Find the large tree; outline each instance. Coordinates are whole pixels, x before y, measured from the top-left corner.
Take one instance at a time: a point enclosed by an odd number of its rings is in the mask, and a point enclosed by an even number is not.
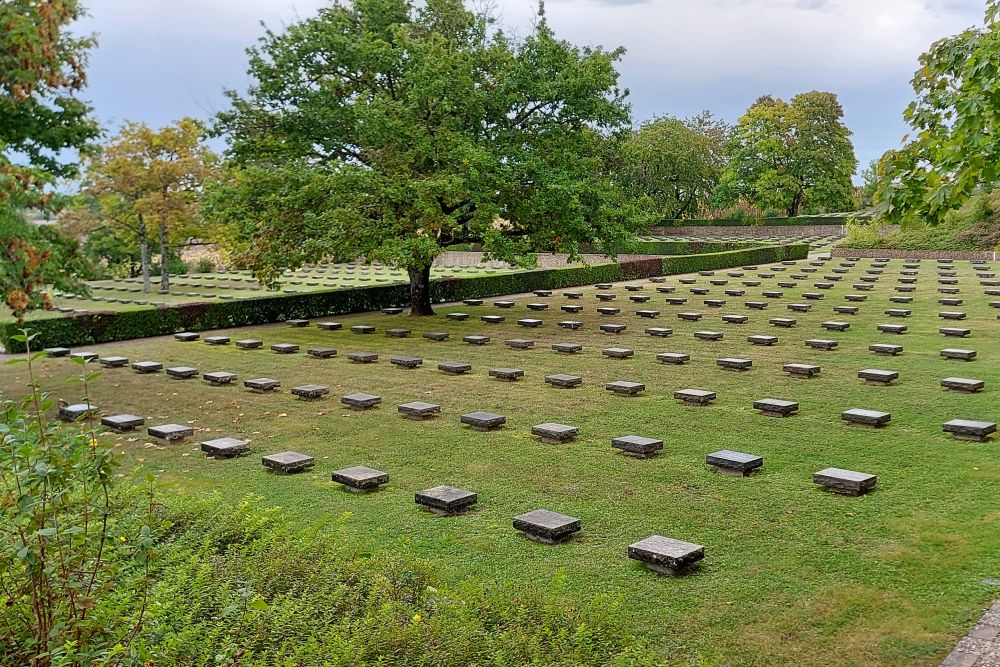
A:
[[[937,42],[921,58],[911,84],[918,98],[905,109],[904,118],[912,128],[902,149],[888,152],[880,164],[879,190],[876,196],[877,210],[882,220],[888,223],[940,223],[948,212],[962,206],[980,185],[990,185],[1000,179],[1000,55],[1000,0],[990,0],[987,4],[984,26]]]
[[[429,275],[433,259],[450,244],[479,243],[492,257],[511,262],[530,262],[533,251],[548,250],[575,253],[587,242],[613,253],[626,243],[634,222],[606,171],[606,137],[627,127],[630,116],[614,65],[623,51],[576,47],[555,38],[542,12],[531,33],[519,42],[499,31],[488,16],[467,9],[461,0],[357,0],[351,4],[337,2],[280,33],[268,32],[250,53],[251,86],[245,95],[230,93],[232,108],[219,116],[218,131],[228,136],[234,176],[215,194],[210,212],[237,225],[234,254],[268,284],[284,269],[323,257],[361,256],[407,268],[411,286],[411,315],[431,314]]]
[[[155,131],[144,123],[128,122],[85,162],[84,186],[77,207],[66,219],[67,226],[79,235],[107,228],[113,229],[137,240],[144,291],[150,290],[149,234],[153,230],[157,231],[160,254],[161,292],[169,290],[169,247],[191,236],[204,237],[207,233],[201,211],[201,201],[205,182],[218,176],[218,156],[204,143],[205,127],[192,118],[184,118],[169,126]]]
[[[706,112],[687,120],[668,117],[657,118],[644,124],[637,130],[624,138],[618,152],[617,174],[627,195],[633,198],[649,197],[657,216],[667,219],[695,216],[708,205],[725,165],[724,151],[730,130],[725,123],[714,119],[710,113]]]
[[[55,206],[51,186],[60,178],[73,177],[77,172],[76,156],[99,134],[99,127],[89,116],[90,108],[77,95],[86,82],[85,69],[87,52],[93,45],[93,38],[71,35],[68,27],[84,13],[76,0],[5,0],[0,3],[0,295],[19,319],[31,309],[52,306],[45,293],[49,284],[69,289],[76,284],[67,266],[58,264],[66,255],[48,235],[27,224],[21,212],[28,207],[51,210]]]
[[[768,96],[759,98],[740,119],[727,146],[726,153],[729,161],[716,194],[716,202],[727,206],[741,200],[763,209],[781,209],[791,217],[803,212],[817,213],[846,210],[852,206],[852,178],[857,165],[849,130],[843,122],[843,110],[835,94],[813,91],[795,96],[790,103]]]

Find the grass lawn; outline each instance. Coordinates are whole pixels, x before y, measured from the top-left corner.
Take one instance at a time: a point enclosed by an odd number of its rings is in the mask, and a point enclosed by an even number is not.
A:
[[[912,305],[889,304],[903,261],[893,259],[855,316],[833,314],[872,261],[862,260],[806,314],[786,310],[839,262],[833,259],[760,312],[743,306],[809,264],[803,261],[763,280],[753,270],[718,287],[699,275],[695,287],[710,287],[709,296],[695,296],[675,276],[667,279],[690,303],[673,307],[646,282],[647,305],[632,304],[620,284],[614,287],[621,316],[598,317],[594,287],[585,287],[582,301],[517,295],[515,308],[448,306],[426,320],[370,314],[342,317],[343,332],[275,325],[223,332],[238,338],[262,338],[266,348],[250,351],[160,338],[93,347],[98,353],[238,373],[242,379],[268,376],[282,381],[282,394],[266,395],[118,369],[104,373],[92,394],[106,414],[129,412],[147,417],[147,424],[192,423],[198,430],[193,443],[160,447],[139,435],[118,440],[123,451],[159,474],[168,493],[218,494],[235,502],[249,494],[286,509],[293,522],[327,531],[361,551],[404,550],[436,563],[445,579],[482,580],[516,588],[543,587],[553,596],[580,601],[623,600],[622,613],[667,656],[687,662],[703,658],[724,665],[880,666],[935,665],[1000,592],[981,583],[1000,574],[1000,444],[960,442],[941,432],[941,423],[956,418],[998,421],[1000,381],[1000,323],[969,262],[957,262],[963,306],[938,306],[937,264],[924,260]],[[685,577],[660,578],[626,557],[627,545],[655,533],[705,545],[706,557],[700,569]],[[526,540],[510,527],[513,515],[542,507],[581,518],[584,530],[567,544],[546,547]],[[413,493],[443,483],[478,492],[479,508],[465,516],[443,519],[418,511]],[[878,474],[877,491],[857,499],[824,492],[811,483],[812,472],[831,466]],[[363,464],[390,472],[391,483],[376,495],[349,495],[330,482],[332,469]],[[703,464],[706,453],[729,448],[764,456],[764,472],[747,479],[718,476]],[[313,471],[278,477],[262,470],[260,455],[291,449],[317,457]],[[630,460],[610,447],[610,438],[630,433],[664,439],[666,449],[654,460]],[[80,369],[63,358],[39,360],[45,386],[67,400],[78,399],[79,387],[66,383]],[[203,458],[196,442],[228,435],[249,438],[254,453],[238,460],[219,461]],[[541,444],[529,435],[531,425],[550,421],[579,426],[580,438],[567,445]],[[892,425],[878,431],[846,426],[838,415],[853,407],[892,412]],[[502,431],[481,434],[459,426],[459,415],[478,409],[503,414],[509,420]],[[750,404],[765,397],[797,400],[802,411],[788,420],[760,416]],[[407,422],[395,406],[415,399],[440,403],[443,415],[430,422]],[[382,408],[361,413],[342,408],[338,396],[358,390],[383,396]],[[702,408],[681,407],[671,394],[682,387],[718,391],[716,404]],[[938,382],[949,375],[982,379],[987,389],[970,395],[944,392]],[[898,370],[901,379],[892,387],[867,387],[856,373],[865,367]],[[306,382],[330,385],[330,397],[318,402],[294,401],[287,389]],[[623,399],[603,390],[604,383],[619,379],[645,382],[644,396]],[[0,367],[0,387],[16,394],[26,380],[23,365]],[[548,387],[542,378],[549,373],[581,374],[585,385],[572,391]],[[822,375],[805,381],[782,374],[783,363],[819,363]],[[970,363],[944,361],[938,351],[949,346],[976,349],[979,359]],[[487,377],[490,367],[522,367],[525,379],[510,385]],[[437,371],[438,361],[471,361],[473,374],[455,377]],[[740,374],[716,367],[716,358],[751,358],[754,369]],[[872,342],[900,343],[906,350],[898,357],[877,357],[867,350]],[[391,353],[421,356],[423,367],[407,371],[388,364]],[[654,355],[669,351],[690,353],[688,366],[660,365]],[[376,365],[351,365],[343,355],[364,350],[383,355]],[[632,360],[607,360],[599,351],[612,345],[636,349]],[[336,346],[339,356],[324,361],[305,356],[305,347]],[[580,355],[559,356],[548,346],[571,340],[585,345]],[[839,340],[835,351],[814,351],[803,344],[809,337]],[[279,356],[266,347],[279,341],[302,344],[300,354]],[[776,347],[754,347],[745,340],[749,334],[777,334]],[[968,339],[945,338],[936,331],[944,325],[972,328]],[[536,339],[533,350],[511,351],[502,341],[515,337]],[[969,319],[955,324],[937,318],[938,310],[966,310]],[[597,330],[600,322],[627,323],[627,333],[616,337]],[[905,336],[879,334],[877,323],[907,323]],[[743,297],[723,296],[747,279],[762,280]],[[491,344],[476,348],[460,341],[467,334],[491,335]],[[824,331],[819,323],[834,319],[852,323],[844,333]],[[645,326],[672,327],[670,339],[643,336]],[[798,326],[781,330],[767,324],[770,317],[794,317]],[[436,344],[420,337],[426,331],[449,331],[452,340]],[[346,327],[362,323],[378,326],[376,335],[353,335]],[[720,342],[695,340],[694,330],[724,331]],[[544,319],[541,329],[525,329],[514,324],[521,316]],[[912,308],[913,316],[901,320],[882,314],[889,307]],[[413,328],[409,340],[385,337],[389,327]],[[504,314],[507,321],[493,326],[477,320],[480,314]],[[725,324],[721,314],[748,314],[748,324]],[[563,303],[582,303],[585,313],[568,315],[558,310]],[[702,322],[682,322],[676,312],[703,311]],[[555,326],[563,318],[585,322],[580,331]],[[473,314],[466,323],[445,320],[452,310]],[[636,317],[638,309],[661,310],[656,321]],[[727,299],[724,308],[706,308],[704,298]],[[543,313],[528,311],[531,301],[551,304]]]

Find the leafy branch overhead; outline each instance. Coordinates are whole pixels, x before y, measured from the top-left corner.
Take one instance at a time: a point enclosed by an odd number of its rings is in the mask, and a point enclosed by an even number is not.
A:
[[[528,263],[536,250],[576,253],[582,244],[595,241],[613,253],[627,241],[635,217],[607,175],[607,137],[629,126],[629,111],[615,66],[623,51],[576,47],[555,38],[542,13],[532,33],[519,42],[499,31],[488,16],[466,10],[461,0],[433,0],[419,4],[402,0],[360,0],[352,4],[327,6],[315,17],[290,26],[281,34],[268,31],[250,55],[251,86],[246,96],[230,92],[232,108],[218,117],[217,131],[229,138],[232,179],[215,192],[208,211],[239,228],[234,243],[238,255],[268,282],[282,269],[324,256],[347,257],[361,256],[409,268],[414,285],[414,310],[427,311],[425,275],[435,257],[451,244],[477,242],[496,259]]]

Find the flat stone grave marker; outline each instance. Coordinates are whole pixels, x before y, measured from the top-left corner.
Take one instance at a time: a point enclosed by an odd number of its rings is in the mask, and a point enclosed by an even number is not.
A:
[[[579,428],[567,425],[555,423],[543,423],[531,427],[531,434],[537,437],[541,442],[549,444],[562,444],[574,440],[579,433]]]
[[[438,370],[450,375],[460,375],[472,372],[472,367],[471,363],[458,361],[445,361],[438,364]]]
[[[596,309],[598,313],[603,316],[611,316],[620,314],[620,309],[616,307],[600,307]]]
[[[403,308],[399,307],[388,307],[382,309],[383,314],[388,315],[398,315],[402,313]]]
[[[787,305],[788,310],[795,312],[809,312],[812,308],[812,304],[793,303]]]
[[[579,329],[583,326],[583,322],[577,321],[568,320],[566,321],[561,321],[556,324],[561,328],[575,330]]]
[[[483,299],[463,299],[463,305],[472,306],[476,307],[477,306],[482,306],[484,302]]]
[[[536,328],[541,326],[545,323],[543,320],[527,318],[517,320],[517,325],[522,327],[529,328]]]
[[[330,331],[334,331],[343,329],[343,324],[339,322],[320,322],[316,325],[320,330]]]
[[[841,305],[839,306],[835,306],[833,310],[838,314],[857,315],[859,311],[859,308],[855,306],[845,306]]]
[[[704,330],[706,331],[695,331],[693,335],[696,339],[710,341],[717,341],[722,340],[724,336],[723,332],[710,331]]]
[[[534,347],[534,341],[530,339],[515,338],[517,339],[509,339],[505,341],[505,344],[512,349],[521,350],[530,349]]]
[[[238,380],[238,376],[234,373],[223,371],[215,371],[203,374],[202,379],[210,384],[218,386],[228,385]]]
[[[256,393],[264,393],[273,391],[280,387],[280,381],[269,378],[255,378],[244,381],[244,387]]]
[[[651,297],[644,295],[629,295],[629,301],[639,304],[646,303],[650,300]]]
[[[960,349],[945,349],[940,351],[940,356],[948,360],[972,361],[976,358],[977,354],[976,350]]]
[[[330,393],[329,389],[326,385],[309,384],[296,386],[291,389],[291,394],[302,400],[317,400]]]
[[[101,424],[110,428],[115,431],[120,433],[132,431],[145,424],[145,418],[129,414],[121,414],[102,417],[100,421]]]
[[[52,347],[50,348],[46,348],[44,351],[47,357],[54,358],[67,357],[70,353],[70,348],[62,347]]]
[[[631,292],[642,291],[645,287],[641,285],[632,284],[628,284],[623,286],[624,290]]]
[[[198,375],[198,369],[196,368],[185,366],[179,366],[177,367],[168,367],[165,372],[168,376],[175,379],[187,379],[192,378]]]
[[[565,298],[573,300],[580,299],[583,297],[583,293],[574,291],[568,291],[562,293]]]
[[[908,309],[888,309],[883,312],[890,317],[911,317],[912,311]]]
[[[346,395],[341,397],[341,403],[353,410],[365,410],[374,408],[381,404],[381,397],[363,392],[358,392]]]
[[[891,417],[890,413],[871,410],[854,408],[843,412],[840,418],[845,422],[850,424],[872,428],[881,428],[889,424]]]
[[[100,412],[99,408],[95,405],[91,403],[82,403],[78,404],[60,405],[58,409],[58,415],[61,420],[70,422],[79,420],[89,416],[97,416]]]
[[[840,331],[838,332],[846,331],[851,327],[850,323],[841,321],[826,321],[821,324],[821,327],[827,330],[834,331]]]
[[[752,367],[752,361],[748,359],[736,358],[721,358],[716,360],[716,365],[726,370],[741,372],[749,371]]]
[[[606,348],[602,350],[602,355],[609,358],[618,359],[628,359],[634,357],[634,349],[613,347],[611,348]]]
[[[729,324],[743,324],[747,323],[748,319],[747,315],[731,314],[727,314],[722,316],[722,321]]]
[[[408,338],[411,333],[411,329],[401,328],[392,328],[386,330],[386,336],[392,338]]]
[[[150,437],[158,439],[169,443],[182,441],[193,435],[194,430],[191,426],[176,424],[162,424],[164,425],[151,426],[147,427],[147,433]]]
[[[660,353],[656,355],[657,362],[658,361],[665,364],[678,365],[683,365],[690,362],[690,356],[687,354],[666,352],[668,353]]]
[[[534,290],[533,293],[535,296],[542,297],[550,297],[552,294],[552,290],[541,289],[537,290]]]
[[[660,315],[660,311],[656,310],[636,310],[636,315],[642,318],[650,319],[654,319]]]
[[[277,343],[271,345],[270,348],[273,352],[280,354],[291,354],[299,352],[299,345],[288,343]]]
[[[704,546],[658,535],[654,535],[629,545],[628,550],[629,558],[641,562],[648,569],[661,575],[668,576],[676,576],[690,570],[693,566],[704,558]]]
[[[468,426],[473,430],[485,432],[500,429],[506,422],[506,418],[502,415],[481,411],[464,414],[460,418],[460,423]]]
[[[703,314],[699,312],[681,312],[676,314],[678,318],[684,321],[697,321],[702,320]]]
[[[311,456],[292,451],[286,451],[284,452],[268,455],[262,457],[262,464],[271,471],[281,474],[288,474],[300,472],[313,467],[315,463],[315,458]]]
[[[246,339],[242,340],[237,340],[235,343],[236,347],[243,350],[251,350],[260,349],[263,345],[263,341],[254,339]]]
[[[740,289],[728,289],[724,291],[726,296],[737,297],[742,297],[746,295],[746,290]]]
[[[746,287],[758,287],[761,285],[761,281],[755,280],[745,280],[742,284]]]
[[[797,413],[799,409],[799,403],[780,399],[767,398],[755,401],[753,404],[754,409],[760,411],[762,415],[766,416],[782,418],[791,416]]]
[[[398,412],[406,418],[413,420],[426,420],[438,416],[441,412],[441,406],[423,401],[413,401],[398,406]]]
[[[478,345],[480,346],[485,345],[490,342],[490,338],[486,336],[476,335],[472,335],[463,337],[463,342],[472,345]]]
[[[600,324],[599,329],[603,332],[609,334],[619,334],[624,333],[628,325],[620,324]]]
[[[853,294],[847,294],[844,298],[849,302],[862,302],[866,301],[868,297],[867,295]]]
[[[877,477],[870,474],[835,468],[827,468],[813,474],[813,482],[839,494],[853,496],[860,496],[874,489],[877,482]]]
[[[499,368],[494,368],[489,371],[489,376],[501,381],[508,382],[514,382],[525,375],[523,369],[501,367]]]
[[[827,351],[835,349],[839,345],[838,341],[827,339],[809,339],[805,341],[805,345],[813,349],[827,350]]]
[[[716,472],[729,476],[748,477],[760,471],[764,462],[761,456],[728,450],[722,450],[706,455],[706,464],[714,468]]]
[[[567,540],[575,533],[580,531],[581,525],[580,519],[543,509],[539,509],[523,514],[515,516],[513,520],[513,527],[524,534],[529,539],[546,544],[556,544]]]
[[[224,458],[231,458],[246,454],[250,452],[250,446],[248,441],[231,437],[225,437],[200,442],[200,450],[210,457],[219,459]]]
[[[889,386],[899,378],[899,373],[895,371],[891,371],[878,369],[865,369],[858,372],[858,377],[866,381],[866,384],[873,386]]]
[[[899,345],[875,343],[869,345],[869,350],[880,356],[897,356],[903,352],[903,347]]]
[[[691,288],[690,291],[692,294],[700,296],[706,295],[710,293],[710,290],[707,288]]]
[[[230,341],[230,337],[226,336],[208,336],[204,338],[204,343],[211,345],[227,345]]]
[[[790,328],[794,327],[797,323],[795,319],[777,317],[769,319],[769,324],[776,327],[785,328]]]
[[[357,351],[353,352],[349,352],[346,356],[349,361],[353,363],[361,363],[365,364],[370,363],[376,363],[379,357],[377,353],[361,351]]]
[[[769,335],[752,335],[747,337],[747,341],[756,346],[772,346],[778,343],[778,337]]]
[[[560,310],[567,313],[579,313],[583,311],[583,306],[575,304],[568,304],[560,306]]]
[[[324,347],[312,347],[307,350],[307,353],[310,357],[324,359],[335,357],[338,351],[334,348]]]
[[[947,337],[952,337],[963,338],[971,335],[971,329],[965,328],[944,327],[939,329],[939,333]]]
[[[694,389],[682,389],[674,392],[673,397],[684,405],[697,406],[706,406],[715,401],[717,397],[716,392]]]
[[[106,368],[118,368],[123,367],[129,363],[129,359],[127,357],[119,356],[109,356],[107,357],[100,357],[98,360],[100,364]]]
[[[810,378],[820,374],[821,370],[820,366],[816,365],[797,363],[790,363],[783,366],[783,371],[796,378]]]
[[[197,340],[200,338],[200,334],[193,332],[181,332],[174,335],[175,340],[182,342],[192,342]]]
[[[911,296],[891,296],[889,299],[890,302],[900,304],[907,304],[912,303],[914,298]]]
[[[300,327],[307,327],[310,322],[306,319],[290,319],[285,322],[288,326],[297,328]]]
[[[645,385],[641,383],[619,380],[605,384],[605,389],[619,396],[629,397],[636,396],[645,391]]]
[[[549,308],[549,304],[543,303],[527,303],[527,308],[532,311],[544,311]]]
[[[956,439],[969,441],[984,442],[988,440],[991,434],[995,433],[997,429],[997,424],[993,422],[976,421],[960,419],[956,419],[945,423],[942,426],[943,431],[947,433],[951,433]]]
[[[390,356],[390,363],[395,366],[406,369],[414,369],[422,365],[423,361],[422,358],[411,356],[399,356]]]
[[[503,300],[504,301],[493,301],[493,305],[498,308],[507,309],[513,308],[515,306],[515,302],[511,301],[507,301]]]
[[[505,317],[498,315],[484,315],[480,317],[481,321],[482,321],[488,324],[499,324],[505,321]]]
[[[942,298],[938,300],[938,304],[946,306],[958,306],[963,305],[964,299],[958,298]],[[964,319],[964,313],[962,313],[963,317],[958,319]],[[943,314],[939,312],[939,316],[943,316]]]
[[[940,385],[947,390],[964,393],[978,393],[984,388],[985,382],[981,380],[968,378],[949,377],[941,380]]]
[[[644,329],[644,334],[655,337],[668,337],[672,335],[674,331],[670,328],[658,327],[648,327]]]
[[[355,334],[364,335],[370,335],[376,333],[376,327],[369,325],[354,325],[350,327],[350,331]]]
[[[685,297],[667,297],[665,300],[666,303],[670,305],[683,305],[687,303],[688,299]]]
[[[777,299],[782,298],[784,293],[780,291],[763,291],[762,296],[769,299]]]
[[[69,354],[70,358],[75,360],[77,359],[82,360],[86,363],[89,363],[98,359],[100,357],[97,353],[89,351],[84,351],[82,352],[76,352]]]
[[[469,316],[467,313],[459,313],[455,312],[446,314],[446,318],[453,321],[463,321],[468,320]]]
[[[427,332],[422,335],[426,339],[435,342],[443,342],[448,340],[451,335],[447,332]]]
[[[575,343],[554,343],[551,347],[555,352],[563,354],[575,354],[581,352],[583,348],[581,344]]]
[[[877,324],[877,330],[883,333],[886,333],[900,335],[904,334],[908,329],[907,325],[885,324]]]
[[[715,299],[708,299],[703,302],[706,306],[714,308],[720,308],[726,305],[727,302],[725,300]]]
[[[623,455],[634,458],[643,459],[652,458],[663,449],[664,445],[662,440],[635,435],[628,435],[619,437],[612,438],[611,443],[612,447],[621,451]]]
[[[565,374],[553,374],[544,377],[545,383],[557,388],[574,388],[582,385],[583,377]]]
[[[439,516],[453,516],[463,513],[478,501],[478,497],[476,493],[449,486],[437,486],[415,494],[414,501],[424,510]]]

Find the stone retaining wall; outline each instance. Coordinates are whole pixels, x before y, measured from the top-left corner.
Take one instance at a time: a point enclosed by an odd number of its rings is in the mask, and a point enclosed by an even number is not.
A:
[[[825,236],[842,236],[846,234],[846,227],[842,225],[787,225],[783,226],[697,226],[655,227],[650,229],[649,235],[658,236],[679,236],[712,237],[717,236],[739,238],[780,237]]]
[[[493,261],[483,262],[484,253],[467,251],[445,251],[434,260],[434,267],[464,267],[477,266],[484,264],[492,268],[505,268],[510,266],[503,262]],[[537,254],[537,268],[559,268],[569,266],[577,266],[599,264],[613,261],[606,256],[598,254],[585,254],[581,256],[581,261],[570,263],[568,260],[569,254]],[[647,255],[619,255],[615,260],[620,261],[647,258]]]
[[[969,260],[997,261],[999,254],[995,251],[930,251],[883,249],[861,249],[837,247],[830,250],[833,257],[849,257],[903,259],[946,259]]]

